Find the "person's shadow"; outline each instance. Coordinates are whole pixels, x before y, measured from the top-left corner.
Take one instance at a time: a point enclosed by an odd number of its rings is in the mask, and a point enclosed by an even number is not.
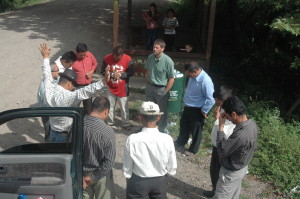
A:
[[[40,143],[44,142],[44,129],[41,125],[41,123],[37,117],[29,117],[27,118],[22,118],[16,119],[9,121],[2,125],[1,124],[0,133],[1,137],[0,142],[0,147],[3,149],[7,149],[15,146],[27,144],[32,143]],[[35,104],[28,106],[31,107],[36,107],[36,105]]]

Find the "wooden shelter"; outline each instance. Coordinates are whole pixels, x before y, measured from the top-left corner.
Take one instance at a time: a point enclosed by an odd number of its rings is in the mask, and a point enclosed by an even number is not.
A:
[[[201,33],[199,36],[199,39],[202,44],[203,52],[197,53],[190,53],[190,54],[178,52],[165,52],[170,56],[171,56],[175,63],[175,66],[185,63],[191,60],[197,60],[197,62],[203,62],[207,71],[209,71],[210,60],[211,58],[212,43],[214,27],[216,6],[216,0],[194,0],[198,2],[203,1],[202,5],[201,26],[202,26]],[[128,8],[127,16],[127,20],[126,29],[129,30],[126,34],[126,47],[125,52],[134,58],[138,58],[138,62],[143,64],[145,57],[149,55],[151,52],[144,50],[135,50],[131,49],[131,43],[130,43],[132,31],[131,21],[132,15],[132,0],[127,0],[127,10]],[[113,47],[117,46],[119,43],[118,37],[119,33],[118,27],[119,25],[119,0],[114,0],[113,3],[114,12],[113,19]]]

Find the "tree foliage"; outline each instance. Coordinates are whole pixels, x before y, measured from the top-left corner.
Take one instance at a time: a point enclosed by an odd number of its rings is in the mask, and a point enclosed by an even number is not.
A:
[[[300,37],[300,22],[299,15],[300,0],[218,0],[213,47],[212,67],[212,72],[217,74],[216,81],[231,83],[233,87],[237,88],[241,94],[249,95],[255,98],[266,100],[271,100],[277,102],[283,115],[293,105],[298,98],[300,87]],[[299,119],[300,107],[294,110],[294,118]]]

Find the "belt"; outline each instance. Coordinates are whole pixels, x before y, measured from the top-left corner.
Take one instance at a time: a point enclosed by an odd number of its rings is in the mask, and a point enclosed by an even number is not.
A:
[[[70,134],[69,133],[68,131],[62,131],[64,132],[59,132],[66,135]]]
[[[148,84],[152,86],[161,88],[162,87],[166,87],[163,85],[159,85],[153,84],[148,82]]]
[[[184,108],[189,109],[202,109],[202,107],[196,107],[184,106]]]

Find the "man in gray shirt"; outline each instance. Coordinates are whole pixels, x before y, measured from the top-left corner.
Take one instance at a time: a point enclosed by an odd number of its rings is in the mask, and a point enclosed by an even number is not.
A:
[[[93,101],[92,108],[92,112],[84,118],[84,125],[83,148],[83,155],[84,159],[83,168],[84,173],[83,182],[84,191],[83,193],[84,199],[115,199],[114,183],[113,178],[112,169],[114,162],[116,153],[115,134],[112,128],[105,124],[104,120],[107,119],[109,113],[110,103],[106,97],[98,97]]]
[[[221,166],[219,177],[217,184],[216,192],[213,198],[216,199],[238,199],[240,194],[241,183],[248,169],[248,165],[252,159],[257,146],[258,128],[255,122],[247,117],[246,112],[246,107],[242,101],[236,96],[231,96],[223,102],[222,108],[226,112],[220,115],[219,122],[219,130],[217,134],[217,149]],[[234,124],[236,124],[236,126],[228,139],[225,138],[224,129],[224,125],[226,119],[230,120]]]

